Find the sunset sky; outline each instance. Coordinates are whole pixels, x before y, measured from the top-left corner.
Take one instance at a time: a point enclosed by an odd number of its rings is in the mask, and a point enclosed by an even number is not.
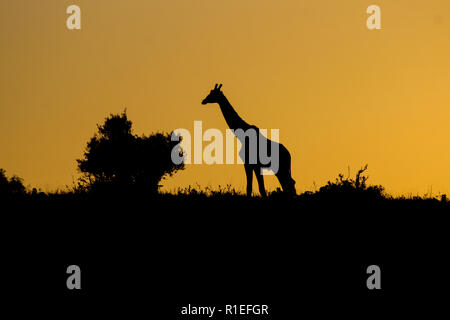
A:
[[[86,0],[1,0],[0,5],[0,88],[0,168],[24,178],[25,184],[47,191],[63,188],[77,178],[76,159],[81,158],[87,141],[96,131],[96,125],[111,113],[118,113],[126,109],[137,135],[183,128],[192,130],[194,120],[203,120],[203,128],[228,128],[217,105],[201,105],[202,100],[217,82],[223,83],[223,92],[244,120],[261,128],[280,129],[280,140],[290,151],[293,161],[292,170],[298,192],[314,189],[350,169],[352,174],[367,163],[370,183],[383,184],[392,194],[450,193],[450,0],[347,0],[343,1],[329,0]],[[245,184],[243,165],[190,165],[182,172],[164,181],[164,190],[198,184],[213,187],[230,184],[243,191]],[[73,3],[81,7],[82,30],[66,29],[66,8]],[[366,8],[372,4],[380,5],[382,29],[369,31],[366,26]],[[279,185],[274,177],[267,177],[266,186],[272,190]]]

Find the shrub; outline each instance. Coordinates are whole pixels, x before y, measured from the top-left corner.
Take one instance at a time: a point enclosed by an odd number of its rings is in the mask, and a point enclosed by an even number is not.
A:
[[[83,188],[89,192],[117,192],[130,194],[143,193],[157,193],[160,181],[166,176],[170,176],[179,170],[184,169],[184,163],[177,165],[172,162],[171,151],[179,142],[172,141],[169,133],[158,133],[147,136],[137,136],[132,133],[132,122],[128,120],[125,110],[122,114],[107,117],[103,125],[98,125],[98,133],[93,136],[87,144],[83,159],[77,160],[79,170],[83,175],[79,180],[79,188]]]
[[[384,187],[380,185],[376,185],[368,186],[367,184],[368,176],[365,176],[364,173],[368,168],[367,164],[365,167],[360,169],[356,174],[355,180],[349,177],[345,178],[343,174],[339,174],[334,182],[329,181],[326,185],[321,187],[317,193],[319,196],[323,197],[341,199],[349,198],[376,199],[380,199],[384,198]]]

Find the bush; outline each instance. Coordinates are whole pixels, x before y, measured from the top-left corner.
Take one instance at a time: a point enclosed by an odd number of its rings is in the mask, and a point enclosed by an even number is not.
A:
[[[17,176],[12,176],[12,177],[8,179],[6,175],[6,173],[4,169],[0,169],[0,198],[9,198],[13,197],[22,196],[26,194],[26,189],[21,178]]]
[[[368,166],[366,165],[365,167],[360,169],[357,173],[355,179],[349,178],[351,177],[344,178],[343,174],[339,174],[334,182],[329,181],[325,186],[322,186],[316,194],[321,197],[341,199],[351,198],[372,199],[380,199],[384,198],[384,187],[380,185],[376,185],[368,186],[366,183],[369,177],[362,174],[367,170]]]
[[[79,189],[83,189],[89,192],[124,193],[128,194],[145,193],[155,194],[163,177],[170,176],[179,170],[185,169],[183,164],[176,165],[172,162],[171,151],[179,142],[170,140],[171,136],[167,133],[158,133],[147,136],[137,136],[132,133],[132,122],[128,120],[125,110],[122,114],[108,116],[102,126],[98,125],[98,133],[91,138],[87,145],[83,159],[77,160],[79,170],[83,175],[79,180]]]

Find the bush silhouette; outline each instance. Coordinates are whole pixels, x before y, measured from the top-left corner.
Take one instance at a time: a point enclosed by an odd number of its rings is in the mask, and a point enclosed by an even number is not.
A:
[[[24,185],[23,184],[23,180],[17,176],[13,176],[9,179],[7,178],[6,173],[4,169],[0,169],[0,198],[9,198],[14,197],[21,196],[26,194],[26,189]]]
[[[355,179],[353,179],[348,177],[344,178],[343,174],[339,174],[334,182],[329,181],[326,185],[322,186],[316,194],[321,197],[327,198],[346,199],[356,199],[354,198],[363,199],[384,199],[384,187],[380,185],[374,185],[368,186],[366,183],[369,177],[363,174],[367,170],[368,166],[366,166],[357,171]]]
[[[98,133],[93,136],[87,144],[83,159],[77,160],[79,170],[83,175],[79,180],[79,187],[90,192],[117,192],[130,194],[143,193],[157,194],[160,181],[166,174],[170,176],[177,171],[184,169],[184,164],[176,165],[171,161],[171,151],[178,142],[170,140],[170,133],[158,133],[147,136],[135,136],[132,131],[132,122],[128,120],[126,110],[121,114],[107,117],[103,125],[98,125]]]

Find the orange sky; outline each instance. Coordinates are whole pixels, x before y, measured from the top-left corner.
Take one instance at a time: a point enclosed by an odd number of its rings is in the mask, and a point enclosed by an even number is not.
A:
[[[376,2],[360,0],[279,0],[173,0],[169,1],[133,0],[37,0],[0,1],[0,88],[0,167],[23,178],[28,185],[41,187],[45,191],[70,185],[77,176],[75,159],[81,157],[87,141],[108,113],[119,113],[126,107],[136,134],[148,134],[157,130],[170,131],[176,128],[193,129],[193,120],[203,120],[203,128],[227,128],[218,106],[202,106],[200,102],[216,82],[221,82],[226,96],[245,120],[262,128],[279,128],[281,142],[289,149],[293,158],[293,176],[300,192],[322,185],[350,167],[352,172],[368,162],[370,182],[383,184],[391,193],[416,194],[450,192],[450,107],[450,2],[446,0],[394,0]],[[243,165],[192,165],[164,182],[166,190],[198,183],[203,186],[232,185],[242,190],[245,184]],[[80,5],[82,13],[82,29],[69,31],[66,27],[66,7],[71,4]],[[366,27],[366,7],[375,3],[381,7],[382,30],[369,31]],[[275,178],[269,176],[266,183],[271,190],[277,186]]]

